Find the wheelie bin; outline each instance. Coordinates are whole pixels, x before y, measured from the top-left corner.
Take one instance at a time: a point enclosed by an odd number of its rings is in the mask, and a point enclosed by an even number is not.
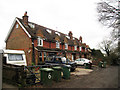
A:
[[[93,66],[89,63],[87,63],[84,65],[85,69],[91,69],[91,66]]]
[[[103,68],[107,68],[106,67],[107,62],[105,60],[103,63]]]
[[[41,73],[41,84],[48,86],[51,86],[52,84],[52,78],[53,78],[52,74],[54,70],[51,68],[42,68],[40,69]]]
[[[65,65],[62,67],[63,77],[65,79],[70,79],[70,70],[71,66],[69,65]]]
[[[101,67],[103,67],[103,62],[101,60],[99,63],[99,67],[103,68]]]
[[[59,66],[55,66],[57,67],[53,67],[53,71],[54,69],[53,74],[53,80],[57,82],[61,81],[61,76],[62,68]]]

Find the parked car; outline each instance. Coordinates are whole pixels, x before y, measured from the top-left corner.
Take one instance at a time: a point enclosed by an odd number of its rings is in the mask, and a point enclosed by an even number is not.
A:
[[[45,61],[45,63],[53,63],[62,65],[67,64],[65,65],[70,65],[71,67],[71,71],[74,71],[75,70],[77,66],[76,62],[72,62],[71,60],[64,58],[66,57],[58,56],[50,56],[52,57],[47,57]]]
[[[85,58],[79,58],[74,61],[78,64],[76,65],[83,65],[88,64],[92,64],[92,61]]]

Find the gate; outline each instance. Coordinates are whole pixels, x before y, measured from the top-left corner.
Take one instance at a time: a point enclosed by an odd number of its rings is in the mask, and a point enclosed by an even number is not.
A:
[[[41,79],[41,75],[40,68],[50,67],[50,65],[38,65],[34,66],[25,66],[24,69],[26,73],[26,84],[29,85],[40,83]]]

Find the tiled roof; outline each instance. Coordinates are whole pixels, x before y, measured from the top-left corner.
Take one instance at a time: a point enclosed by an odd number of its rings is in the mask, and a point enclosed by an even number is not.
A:
[[[30,22],[28,22],[28,26],[27,26],[24,24],[22,19],[18,18],[17,18],[26,29],[30,35],[34,38],[35,38],[39,37],[37,35],[38,32],[41,32],[43,35],[45,40],[53,42],[56,42],[55,37],[58,36],[60,40],[61,43],[64,43],[65,36],[67,38],[68,42],[69,45],[73,46],[75,41],[77,45],[77,46],[81,45],[78,39],[74,37],[73,36],[74,40],[73,39],[71,40],[68,35],[65,34],[54,30],[40,25]]]

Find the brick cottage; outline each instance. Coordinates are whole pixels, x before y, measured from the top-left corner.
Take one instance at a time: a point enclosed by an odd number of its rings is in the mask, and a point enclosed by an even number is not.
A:
[[[71,31],[69,31],[68,35],[65,34],[51,29],[34,23],[28,21],[27,11],[26,13],[25,11],[24,17],[23,15],[22,19],[16,17],[9,31],[5,41],[6,43],[6,49],[20,50],[24,50],[26,55],[27,63],[27,65],[31,65],[33,61],[36,65],[41,62],[45,62],[44,61],[47,56],[58,55],[60,55],[70,59],[70,60],[74,60],[81,57],[90,58],[91,54],[90,55],[91,51],[89,47],[89,46],[84,43],[82,43],[82,39],[81,35],[79,39],[78,39],[74,37]]]

